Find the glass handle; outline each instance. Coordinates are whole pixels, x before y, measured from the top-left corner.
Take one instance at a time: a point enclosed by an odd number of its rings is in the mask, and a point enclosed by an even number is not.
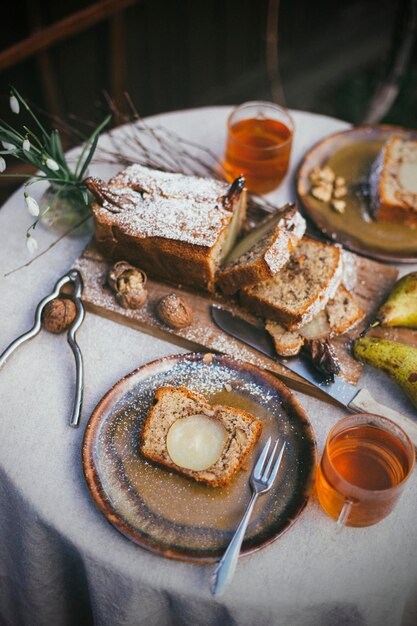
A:
[[[338,517],[337,522],[339,526],[345,525],[349,517],[353,503],[353,500],[349,499],[346,499]]]

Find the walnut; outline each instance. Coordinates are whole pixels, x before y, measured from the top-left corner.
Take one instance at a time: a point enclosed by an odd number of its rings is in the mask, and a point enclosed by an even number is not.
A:
[[[144,271],[131,265],[124,261],[117,261],[110,271],[107,278],[108,285],[112,288],[116,295],[116,299],[123,308],[130,309],[137,309],[141,308],[147,299],[148,293],[146,289],[147,277]]]
[[[348,188],[346,180],[343,176],[336,176],[332,168],[325,166],[324,168],[316,167],[310,172],[309,177],[311,184],[310,192],[312,196],[325,203],[330,205],[335,211],[341,214],[345,213],[346,201],[341,199],[348,195]]]
[[[335,180],[335,174],[332,168],[328,166],[325,166],[321,171],[321,179],[324,181],[331,183]]]
[[[316,167],[310,172],[309,177],[310,182],[314,185],[316,185],[320,184],[321,180],[321,168],[317,167]]]
[[[339,199],[337,198],[342,198],[347,195],[348,190],[346,186],[340,186],[335,188],[333,192],[333,198]]]
[[[56,298],[49,302],[45,307],[42,320],[44,326],[47,331],[56,334],[61,333],[68,329],[75,319],[76,317],[77,311],[75,303],[71,299],[65,298]]]
[[[346,204],[347,203],[343,200],[339,200],[335,199],[334,201],[333,199],[331,204],[333,208],[336,212],[341,213],[341,214],[345,212]]]
[[[174,293],[171,293],[161,298],[156,306],[156,312],[161,321],[172,328],[177,329],[183,328],[188,326],[192,323],[193,315],[192,310],[186,301],[181,297]]]
[[[242,429],[238,428],[236,430],[236,438],[239,444],[242,445],[242,446],[247,444],[248,439],[246,434]]]
[[[321,184],[323,185],[313,187],[311,191],[311,194],[316,198],[321,201],[326,203],[330,201],[332,194],[332,186],[327,184]]]
[[[316,185],[320,185],[324,183],[332,184],[335,179],[335,174],[332,168],[325,166],[324,168],[316,167],[310,172],[309,178],[311,182],[314,186]]]

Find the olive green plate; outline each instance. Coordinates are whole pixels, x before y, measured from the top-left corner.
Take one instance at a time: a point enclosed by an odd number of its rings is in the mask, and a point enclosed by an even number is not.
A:
[[[394,134],[415,138],[417,132],[393,126],[359,126],[329,136],[314,146],[305,156],[299,168],[297,176],[297,193],[304,212],[321,231],[332,240],[340,243],[350,250],[378,260],[408,263],[417,261],[417,230],[400,224],[386,223],[378,223],[369,217],[369,200],[367,182],[371,165],[380,150],[388,138]],[[316,167],[323,167],[328,164],[337,175],[345,178],[349,187],[348,195],[344,198],[347,203],[345,213],[340,215],[327,204],[316,199],[310,193],[311,185],[309,179],[310,172]]]
[[[133,542],[153,552],[167,557],[195,562],[212,562],[224,552],[245,510],[250,497],[249,473],[268,435],[279,436],[288,441],[280,472],[272,490],[258,499],[243,545],[243,554],[253,552],[273,541],[292,525],[305,507],[313,485],[316,456],[315,437],[306,414],[289,389],[274,376],[247,363],[224,356],[191,353],[164,358],[139,368],[118,382],[100,401],[89,420],[83,441],[83,466],[85,478],[94,502],[110,523]],[[263,433],[247,462],[247,471],[241,470],[229,486],[222,488],[209,487],[148,462],[140,455],[138,446],[141,429],[157,388],[164,385],[184,386],[203,395],[212,403],[220,403],[248,410],[263,421]]]

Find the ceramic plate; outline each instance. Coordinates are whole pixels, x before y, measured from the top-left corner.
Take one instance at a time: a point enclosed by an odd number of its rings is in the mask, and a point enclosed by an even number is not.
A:
[[[352,129],[331,135],[314,146],[305,156],[298,171],[297,180],[297,191],[301,206],[306,214],[323,233],[333,240],[354,251],[379,260],[409,263],[417,261],[417,230],[400,224],[386,223],[379,223],[371,219],[369,211],[369,190],[367,182],[371,165],[380,150],[388,138],[395,133],[407,137],[416,138],[416,132],[392,126],[359,126]],[[309,179],[310,172],[316,167],[323,167],[328,164],[337,175],[345,178],[348,185],[348,193],[345,199],[347,203],[345,213],[339,214],[327,204],[316,199],[310,193],[311,185]]]
[[[243,553],[250,553],[272,542],[294,523],[306,505],[313,483],[316,454],[315,438],[307,416],[297,400],[286,386],[272,375],[246,363],[228,357],[193,353],[164,358],[141,367],[118,382],[100,401],[89,420],[83,441],[83,470],[93,500],[108,521],[133,542],[151,551],[167,557],[196,562],[211,562],[224,552],[245,510],[250,497],[249,472],[269,435],[285,438],[287,447],[278,478],[272,490],[258,499],[243,545]],[[209,487],[147,462],[140,454],[138,446],[141,429],[157,388],[164,385],[184,386],[205,396],[209,401],[245,409],[263,420],[263,433],[247,463],[247,471],[240,471],[229,486],[222,488]]]

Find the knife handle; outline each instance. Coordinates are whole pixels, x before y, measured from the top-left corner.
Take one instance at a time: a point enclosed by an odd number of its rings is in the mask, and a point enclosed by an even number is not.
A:
[[[348,406],[352,411],[369,413],[382,416],[392,420],[394,422],[406,432],[417,451],[417,422],[410,418],[376,401],[369,391],[366,389],[361,389],[348,405]]]

